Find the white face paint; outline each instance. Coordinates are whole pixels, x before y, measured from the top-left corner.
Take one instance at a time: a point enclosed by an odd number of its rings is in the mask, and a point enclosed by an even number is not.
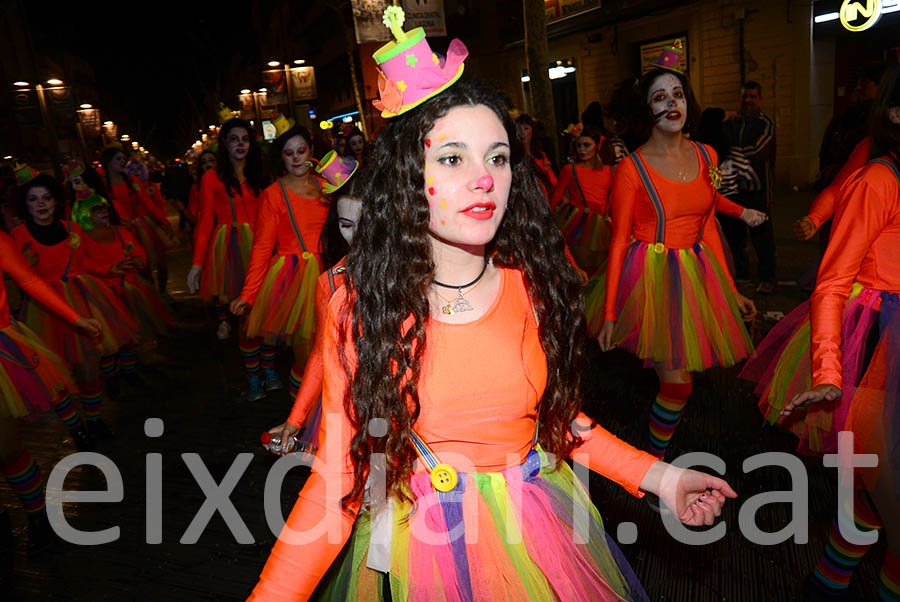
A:
[[[888,111],[888,116],[891,122],[895,125],[900,126],[900,107],[891,107]]]
[[[297,135],[291,137],[285,144],[282,153],[282,158],[285,169],[288,173],[294,176],[299,177],[305,176],[310,171],[310,164],[306,162],[310,159],[311,151],[309,144],[302,136]]]
[[[677,75],[667,73],[656,78],[650,88],[647,100],[654,118],[655,126],[666,133],[676,133],[683,129],[687,115],[687,106],[684,89]]]
[[[361,200],[348,196],[341,196],[337,202],[337,208],[339,227],[339,231],[348,244],[350,244],[355,233],[358,224],[361,211]]]

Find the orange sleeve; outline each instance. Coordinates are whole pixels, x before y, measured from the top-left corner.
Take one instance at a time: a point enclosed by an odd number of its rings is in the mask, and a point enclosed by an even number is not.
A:
[[[201,180],[199,196],[199,213],[198,222],[194,234],[194,247],[192,265],[203,267],[215,220],[215,195],[214,186],[218,180],[215,171],[211,169],[204,174]]]
[[[332,295],[327,272],[317,280],[315,294],[316,333],[313,347],[304,369],[301,384],[287,422],[300,429],[310,410],[322,392],[324,367],[323,366],[323,350],[326,314],[329,301]]]
[[[867,162],[871,147],[871,137],[866,137],[855,147],[845,163],[832,181],[814,200],[808,213],[808,217],[812,220],[817,230],[834,214],[835,208],[842,186],[856,170],[862,167]]]
[[[165,225],[169,224],[167,215],[164,210],[157,205],[147,192],[144,187],[139,184],[138,180],[133,179],[129,181],[129,186],[138,183],[136,192],[140,203],[152,218],[161,225],[165,226]]]
[[[647,452],[641,451],[618,438],[594,422],[583,413],[579,413],[576,422],[583,440],[573,454],[573,458],[577,463],[579,454],[587,454],[589,459],[588,467],[595,472],[617,483],[634,496],[642,498],[644,494],[640,490],[640,485],[651,465],[660,460]]]
[[[827,383],[842,388],[841,349],[842,315],[854,281],[870,248],[891,217],[890,195],[895,193],[897,184],[888,168],[876,164],[857,174],[843,189],[842,196],[845,200],[836,211],[829,243],[819,269],[815,291],[811,297],[811,343],[813,386]],[[879,170],[885,170],[890,175],[880,178]]]
[[[742,206],[730,200],[723,195],[716,192],[715,195],[715,211],[739,219],[745,208]]]
[[[551,210],[556,209],[567,190],[574,166],[570,163],[561,168],[558,179],[549,200]]]
[[[631,240],[635,203],[643,186],[638,179],[633,162],[622,160],[615,172],[610,197],[612,220],[612,233],[607,266],[605,303],[604,308],[604,320],[617,320],[616,303],[619,283],[624,263],[625,252]]]
[[[0,232],[0,267],[12,277],[27,294],[69,322],[74,323],[80,316],[77,311],[67,304],[61,296],[28,265],[24,258],[17,250],[13,239],[5,233]]]
[[[271,194],[268,188],[262,194],[260,206],[255,225],[253,242],[243,288],[239,297],[252,305],[268,270],[269,263],[274,249],[281,217],[280,207],[282,206],[281,198]]]
[[[320,447],[309,477],[263,569],[258,582],[248,600],[258,602],[284,602],[308,599],[349,538],[359,509],[359,504],[355,502],[347,512],[341,508],[341,496],[352,488],[352,471],[349,453],[349,446],[353,431],[343,409],[343,398],[348,382],[338,354],[337,313],[342,307],[345,294],[335,294],[331,301],[325,327],[324,356],[323,423],[320,433]]]
[[[199,191],[197,186],[191,186],[189,194],[189,199],[187,207],[187,213],[196,220],[199,210]]]

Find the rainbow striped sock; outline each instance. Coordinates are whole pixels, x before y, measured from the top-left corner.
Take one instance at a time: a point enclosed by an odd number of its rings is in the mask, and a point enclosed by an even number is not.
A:
[[[54,409],[58,416],[70,431],[80,428],[83,424],[81,418],[77,412],[70,395],[64,394],[54,405]]]
[[[692,391],[692,383],[670,383],[660,382],[660,391],[653,403],[650,413],[650,453],[662,459],[676,428],[679,423],[685,407]]]
[[[79,387],[80,397],[86,420],[90,422],[97,421],[100,417],[103,398],[103,387],[101,379],[79,383]]]
[[[264,344],[260,348],[262,370],[273,370],[275,361],[276,347]]]
[[[0,466],[0,471],[5,477],[10,487],[19,498],[26,512],[31,513],[42,511],[45,507],[45,500],[41,472],[37,464],[27,449],[24,449],[20,457],[14,463],[4,466]]]
[[[121,374],[134,374],[136,370],[137,358],[137,351],[133,348],[121,350],[119,354],[119,370]]]
[[[240,353],[246,372],[248,376],[259,375],[260,371],[260,343],[258,339],[249,339],[242,336],[239,339],[239,347]]]
[[[117,357],[114,353],[109,355],[103,355],[100,360],[100,368],[103,379],[110,379],[116,375]]]
[[[303,372],[303,368],[292,364],[289,376],[289,388],[291,400],[296,399],[301,383]]]
[[[848,589],[853,572],[870,545],[856,545],[849,542],[840,534],[837,516],[832,523],[825,549],[817,564],[812,576],[819,588],[828,593],[837,594]],[[882,524],[877,514],[868,508],[857,493],[854,503],[854,522],[857,529],[863,532],[870,532],[881,528]]]
[[[884,602],[895,602],[900,601],[900,558],[888,548],[884,562],[880,573],[879,584],[879,592],[880,600]]]
[[[216,304],[214,309],[216,318],[219,322],[227,320],[226,308],[226,304]]]

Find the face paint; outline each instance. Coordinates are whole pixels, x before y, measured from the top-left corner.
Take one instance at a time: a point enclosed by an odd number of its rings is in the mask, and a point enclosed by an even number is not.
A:
[[[306,175],[310,169],[310,165],[306,163],[310,157],[310,147],[306,140],[301,136],[292,136],[285,144],[282,153],[283,164],[286,172],[296,177],[301,177]]]
[[[250,138],[249,134],[245,128],[236,127],[228,132],[225,142],[229,155],[234,159],[241,160],[246,157],[249,150]]]
[[[492,190],[494,186],[494,181],[491,175],[487,174],[478,179],[476,182],[476,186],[486,191]]]
[[[683,129],[687,115],[687,106],[684,88],[676,75],[667,73],[656,78],[652,85],[647,100],[654,118],[656,127],[668,133],[676,133]]]
[[[589,161],[595,157],[597,148],[595,142],[590,136],[582,136],[577,139],[575,146],[576,153],[580,161]]]
[[[33,186],[28,191],[26,195],[26,206],[29,213],[35,223],[41,225],[48,225],[53,222],[56,205],[56,201],[48,189],[42,186]]]

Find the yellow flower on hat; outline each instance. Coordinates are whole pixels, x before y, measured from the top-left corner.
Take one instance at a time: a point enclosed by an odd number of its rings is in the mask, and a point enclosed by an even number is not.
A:
[[[400,91],[403,92],[407,89],[407,87],[406,83],[402,80],[401,80],[397,82],[397,86]]]

